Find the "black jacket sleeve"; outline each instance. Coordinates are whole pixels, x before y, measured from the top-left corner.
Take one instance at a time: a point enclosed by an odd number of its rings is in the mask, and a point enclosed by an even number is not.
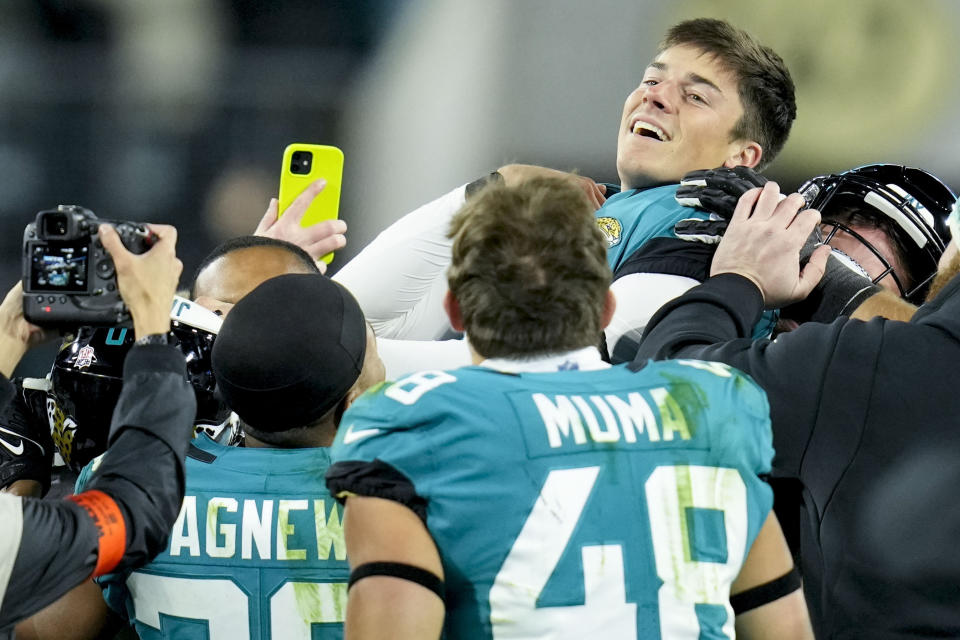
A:
[[[797,477],[816,423],[823,384],[845,321],[841,319],[829,325],[811,323],[771,340],[752,340],[747,337],[763,310],[762,294],[750,280],[736,274],[723,274],[713,277],[663,306],[648,323],[636,357],[640,363],[650,359],[687,358],[724,362],[751,376],[767,393],[771,408],[775,450],[774,473],[783,476]]]
[[[8,404],[13,397],[14,393],[14,388],[11,382],[4,375],[0,374],[0,411],[6,408]]]
[[[190,440],[196,409],[195,396],[185,376],[185,360],[175,347],[159,345],[135,346],[125,359],[123,391],[113,414],[109,446],[85,491],[65,502],[23,500],[23,534],[0,610],[0,628],[32,614],[92,575],[141,566],[163,549],[183,498],[185,483],[184,456]]]

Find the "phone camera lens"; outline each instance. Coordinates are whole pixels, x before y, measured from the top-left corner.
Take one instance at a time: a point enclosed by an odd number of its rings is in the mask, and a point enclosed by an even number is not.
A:
[[[290,169],[291,173],[303,175],[304,174],[309,174],[312,160],[312,153],[307,151],[297,151],[292,154],[290,165]]]

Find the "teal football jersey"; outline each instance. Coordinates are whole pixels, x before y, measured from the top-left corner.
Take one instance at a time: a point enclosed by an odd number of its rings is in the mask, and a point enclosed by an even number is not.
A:
[[[323,479],[330,462],[329,448],[279,449],[225,447],[201,435],[187,459],[186,495],[168,546],[152,563],[126,577],[112,576],[100,580],[110,606],[128,615],[143,640],[330,640],[342,638],[349,572],[340,518],[341,507],[329,495]]]
[[[651,362],[637,372],[624,365],[589,371],[573,368],[546,373],[505,373],[481,366],[419,373],[365,394],[345,414],[332,451],[334,464],[327,478],[332,491],[362,494],[376,483],[377,468],[402,473],[426,504],[426,524],[440,551],[446,578],[446,631],[450,638],[733,638],[733,615],[728,591],[771,508],[773,492],[759,476],[769,471],[773,453],[768,404],[764,393],[747,376],[722,364],[696,361]]]
[[[673,229],[679,221],[691,218],[709,220],[709,214],[699,209],[683,206],[676,201],[675,196],[679,185],[673,184],[642,190],[629,190],[612,195],[595,214],[598,226],[608,242],[608,262],[616,280],[622,274],[628,260],[653,239],[671,239],[676,241],[680,247],[703,248],[694,246],[700,243],[678,239]],[[752,337],[756,339],[770,337],[780,315],[778,311],[769,310],[764,312],[754,328]],[[703,266],[703,277],[709,274],[709,259]],[[693,274],[676,273],[676,275],[689,275]],[[649,271],[657,271],[651,267]]]
[[[655,238],[676,238],[674,227],[680,220],[688,218],[708,219],[710,215],[699,209],[682,206],[675,199],[678,183],[644,190],[628,190],[612,195],[595,214],[598,224],[608,243],[608,262],[614,274],[638,250],[646,243]]]

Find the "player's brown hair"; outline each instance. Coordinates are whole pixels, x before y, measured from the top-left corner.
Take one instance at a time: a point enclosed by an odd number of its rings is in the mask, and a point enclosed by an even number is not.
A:
[[[766,167],[783,148],[796,115],[795,89],[790,73],[781,57],[770,48],[762,45],[746,32],[718,19],[700,18],[678,23],[668,30],[662,42],[660,51],[676,46],[690,46],[716,58],[725,69],[736,77],[744,113],[731,131],[731,140],[752,140],[760,144],[763,150],[758,169]]]
[[[473,348],[484,357],[526,357],[571,350],[597,344],[602,331],[601,318],[612,277],[606,256],[606,245],[584,192],[565,179],[537,178],[511,188],[498,183],[487,186],[467,202],[452,220],[449,235],[453,240],[452,262],[448,272],[449,288],[459,304],[467,335]]]

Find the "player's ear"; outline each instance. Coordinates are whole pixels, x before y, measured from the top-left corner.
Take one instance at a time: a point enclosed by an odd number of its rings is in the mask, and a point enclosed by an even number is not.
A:
[[[757,166],[762,158],[763,150],[760,144],[750,139],[745,141],[738,141],[732,152],[725,161],[723,165],[728,168],[733,168],[737,166],[745,166],[749,168],[753,168]]]
[[[341,414],[346,411],[361,394],[363,393],[364,389],[360,389],[358,385],[354,385],[348,392],[342,401],[342,408],[339,413]]]
[[[444,298],[444,308],[448,316],[452,328],[456,331],[463,332],[464,328],[461,311],[459,305],[459,303],[450,290],[448,289]]]
[[[614,293],[608,289],[605,298],[603,312],[601,318],[601,328],[606,328],[610,323],[616,309],[616,299]]]

